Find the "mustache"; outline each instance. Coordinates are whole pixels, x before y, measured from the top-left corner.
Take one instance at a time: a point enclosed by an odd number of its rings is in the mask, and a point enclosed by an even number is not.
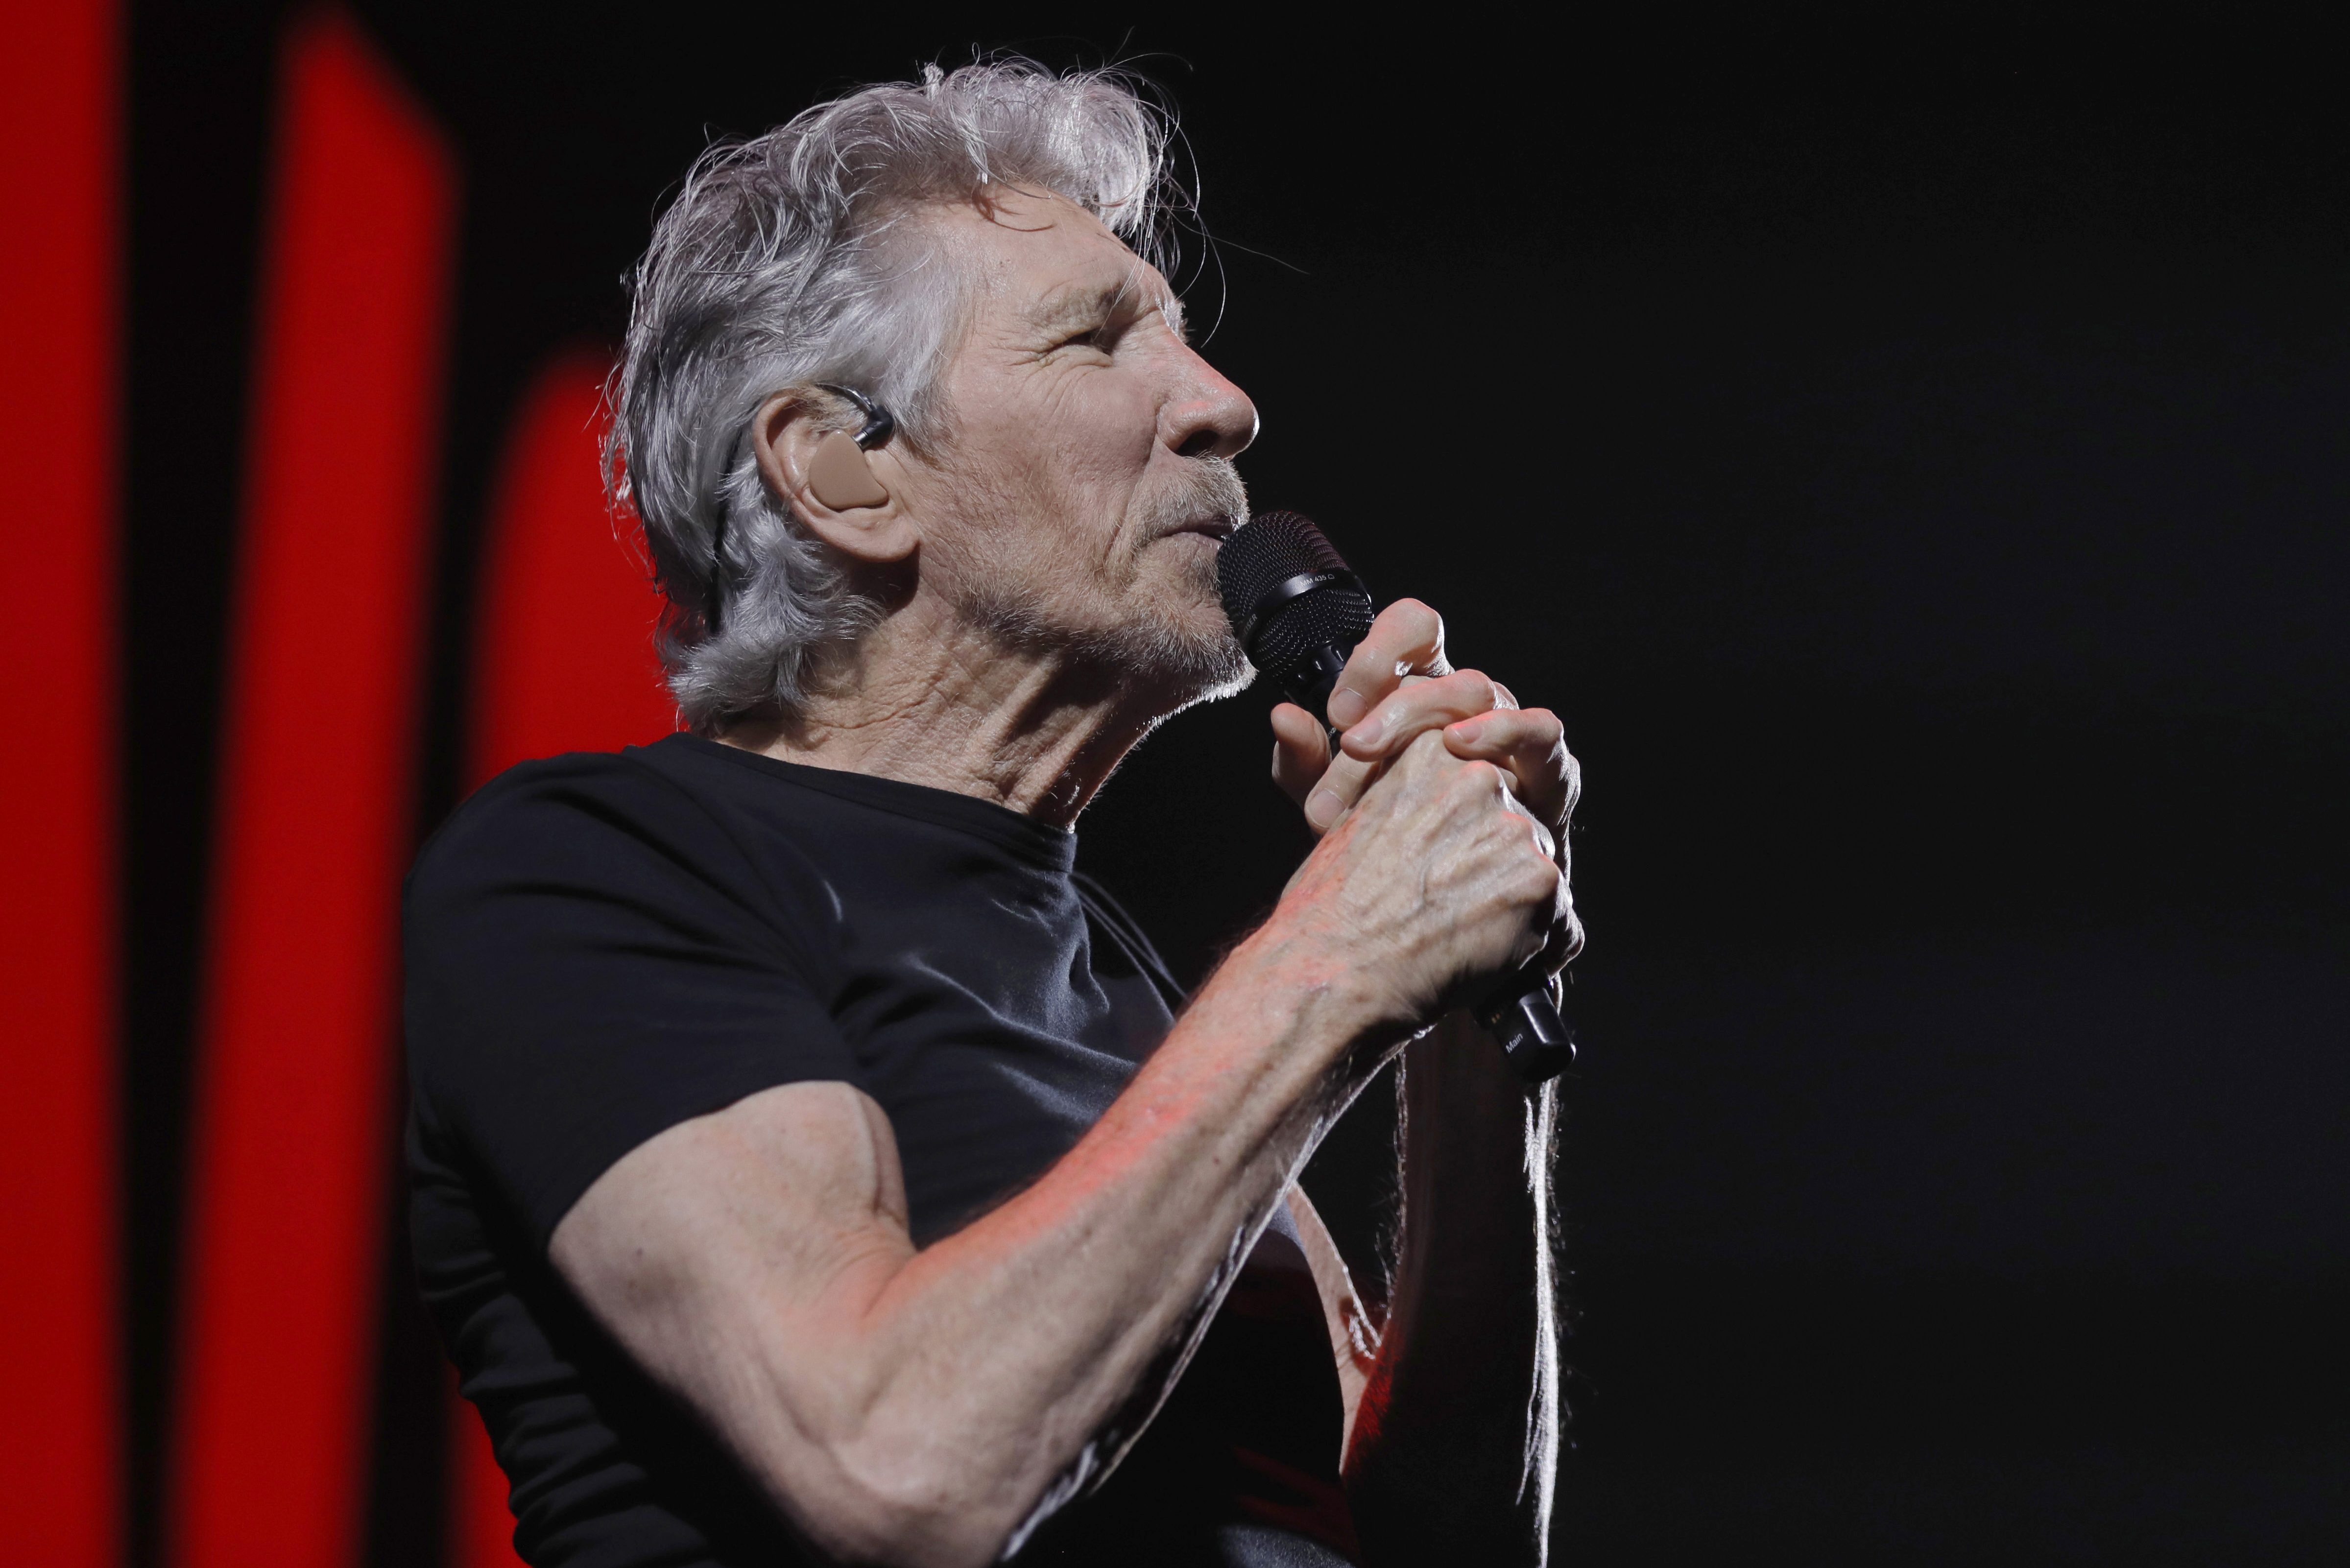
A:
[[[1247,491],[1232,460],[1219,455],[1188,458],[1184,482],[1150,498],[1145,514],[1149,536],[1169,534],[1208,519],[1227,519],[1235,528],[1245,524],[1250,516]]]

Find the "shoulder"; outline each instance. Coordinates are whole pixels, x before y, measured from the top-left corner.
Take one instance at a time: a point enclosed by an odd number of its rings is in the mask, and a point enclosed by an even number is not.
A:
[[[808,974],[826,972],[835,922],[833,893],[790,835],[774,832],[775,806],[744,783],[764,783],[682,738],[614,753],[579,753],[521,763],[481,787],[420,851],[404,888],[404,941],[411,980],[442,971],[477,974],[525,952],[559,951],[581,961],[632,961],[650,954],[691,950],[712,961],[785,960]]]
[[[404,943],[411,977],[442,971],[476,973],[543,948],[581,955],[649,950],[679,938],[738,952],[785,948],[805,960],[812,952],[806,911],[822,907],[806,888],[771,855],[754,859],[733,813],[650,758],[652,748],[616,753],[574,753],[519,764],[476,791],[421,849],[404,888]]]
[[[514,875],[591,874],[598,867],[615,869],[642,858],[691,861],[725,857],[731,836],[709,804],[655,759],[656,748],[632,748],[621,753],[576,753],[519,763],[476,790],[423,845],[408,880],[411,906]]]

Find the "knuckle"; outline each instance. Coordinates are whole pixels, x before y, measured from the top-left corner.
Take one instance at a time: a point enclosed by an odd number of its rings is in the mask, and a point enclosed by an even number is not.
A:
[[[1413,739],[1403,750],[1401,753],[1388,763],[1388,774],[1404,781],[1416,789],[1427,788],[1430,775],[1437,770],[1439,764],[1430,754],[1430,749],[1422,743],[1426,738],[1425,733]]]
[[[1417,752],[1427,767],[1440,767],[1451,758],[1440,732],[1434,728],[1421,728],[1412,738],[1407,747],[1407,755]]]
[[[1556,898],[1560,874],[1555,865],[1548,857],[1536,853],[1529,853],[1520,857],[1514,878],[1514,887],[1520,898],[1529,904],[1552,904]]]
[[[1503,788],[1503,776],[1500,769],[1491,762],[1480,759],[1463,763],[1457,771],[1454,786],[1459,792],[1476,797],[1490,797]]]
[[[1379,618],[1384,621],[1392,617],[1392,630],[1400,643],[1411,649],[1426,649],[1436,667],[1441,668],[1444,639],[1444,628],[1441,617],[1424,602],[1411,598],[1396,600]]]
[[[1399,626],[1419,634],[1440,633],[1441,618],[1432,607],[1414,597],[1404,597],[1394,602],[1388,612],[1395,617]]]
[[[1479,670],[1460,670],[1446,678],[1447,682],[1461,703],[1474,712],[1489,711],[1502,705],[1498,700],[1499,688],[1492,679]]]

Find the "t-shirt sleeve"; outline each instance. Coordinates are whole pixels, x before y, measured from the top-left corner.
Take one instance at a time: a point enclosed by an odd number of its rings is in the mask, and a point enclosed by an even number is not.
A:
[[[411,1082],[421,1118],[457,1146],[452,1151],[510,1207],[541,1249],[578,1196],[622,1156],[666,1128],[785,1082],[855,1079],[854,1058],[821,999],[807,940],[753,873],[723,826],[673,782],[627,757],[585,756],[525,765],[484,788],[428,846],[409,880],[405,908],[406,1030]]]

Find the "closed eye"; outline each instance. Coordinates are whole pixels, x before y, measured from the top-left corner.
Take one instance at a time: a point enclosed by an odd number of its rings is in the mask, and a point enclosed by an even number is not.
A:
[[[1064,323],[1085,323],[1073,330],[1064,326],[1061,337],[1050,339],[1046,354],[1056,354],[1066,349],[1088,348],[1115,358],[1129,333],[1155,316],[1162,318],[1163,324],[1180,334],[1180,306],[1151,301],[1138,296],[1132,290],[1122,288],[1085,302],[1088,309],[1069,312],[1061,318]]]
[[[1054,351],[1072,348],[1090,348],[1107,355],[1113,353],[1120,333],[1113,325],[1104,323],[1070,335],[1055,345]]]

